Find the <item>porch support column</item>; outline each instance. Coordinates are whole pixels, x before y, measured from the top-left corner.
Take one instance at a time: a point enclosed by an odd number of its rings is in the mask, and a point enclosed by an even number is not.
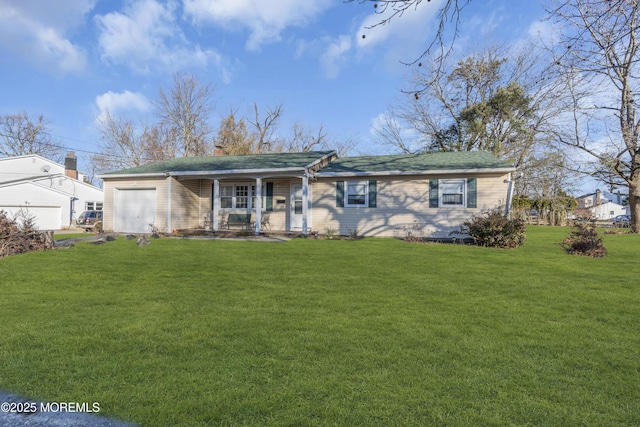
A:
[[[256,178],[256,195],[255,218],[255,235],[259,235],[261,231],[261,215],[262,205],[261,207],[262,199],[261,201],[262,195],[261,189],[262,179],[260,178]]]
[[[167,228],[166,232],[170,234],[172,233],[172,184],[173,178],[167,173],[167,191],[168,195],[167,200]]]
[[[306,236],[308,233],[308,216],[309,212],[308,207],[308,177],[305,172],[302,178],[302,234]]]
[[[220,190],[219,179],[214,179],[213,184],[213,201],[212,212],[210,212],[212,223],[213,232],[217,232],[219,228],[219,221],[220,197]]]

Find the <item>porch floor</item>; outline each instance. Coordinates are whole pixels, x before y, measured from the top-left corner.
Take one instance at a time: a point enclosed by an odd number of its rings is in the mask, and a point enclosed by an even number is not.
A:
[[[302,233],[298,231],[283,231],[277,230],[273,231],[267,230],[261,232],[259,236],[256,236],[254,231],[246,231],[241,229],[219,230],[215,232],[211,230],[199,229],[187,229],[178,231],[172,235],[178,237],[190,237],[213,238],[244,238],[249,239],[259,237],[280,239],[284,239],[288,240],[297,237],[302,236]],[[311,231],[308,235],[312,235]]]

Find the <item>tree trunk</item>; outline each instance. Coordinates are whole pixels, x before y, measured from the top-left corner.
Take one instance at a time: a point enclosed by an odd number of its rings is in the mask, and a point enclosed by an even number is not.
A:
[[[629,183],[629,203],[631,219],[631,232],[636,233],[640,233],[640,224],[637,222],[640,218],[640,173]]]

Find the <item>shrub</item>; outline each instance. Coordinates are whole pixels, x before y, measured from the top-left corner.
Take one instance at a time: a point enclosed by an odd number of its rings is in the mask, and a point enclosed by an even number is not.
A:
[[[337,234],[338,234],[336,229],[330,228],[326,228],[323,237],[330,240],[336,238]]]
[[[598,258],[606,256],[606,249],[602,241],[596,230],[596,226],[594,222],[590,221],[591,222],[575,222],[573,231],[563,242],[563,247],[569,254],[586,256]]]
[[[481,216],[475,217],[468,221],[464,222],[460,230],[460,234],[467,234],[471,236],[476,244],[480,246],[499,248],[514,248],[518,247],[524,243],[526,239],[525,222],[521,219],[511,219],[497,211],[492,211]]]
[[[24,213],[11,217],[4,211],[0,211],[0,258],[26,252],[39,250],[52,249],[54,246],[52,235],[39,231],[35,225],[34,218]],[[21,218],[21,223],[17,220]]]

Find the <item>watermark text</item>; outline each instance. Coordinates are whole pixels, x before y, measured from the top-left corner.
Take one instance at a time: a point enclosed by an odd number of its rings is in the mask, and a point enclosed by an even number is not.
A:
[[[5,413],[34,413],[38,412],[47,413],[59,413],[63,412],[72,413],[96,413],[100,412],[100,402],[35,402],[23,401],[21,402],[4,402],[0,403],[0,412]]]

